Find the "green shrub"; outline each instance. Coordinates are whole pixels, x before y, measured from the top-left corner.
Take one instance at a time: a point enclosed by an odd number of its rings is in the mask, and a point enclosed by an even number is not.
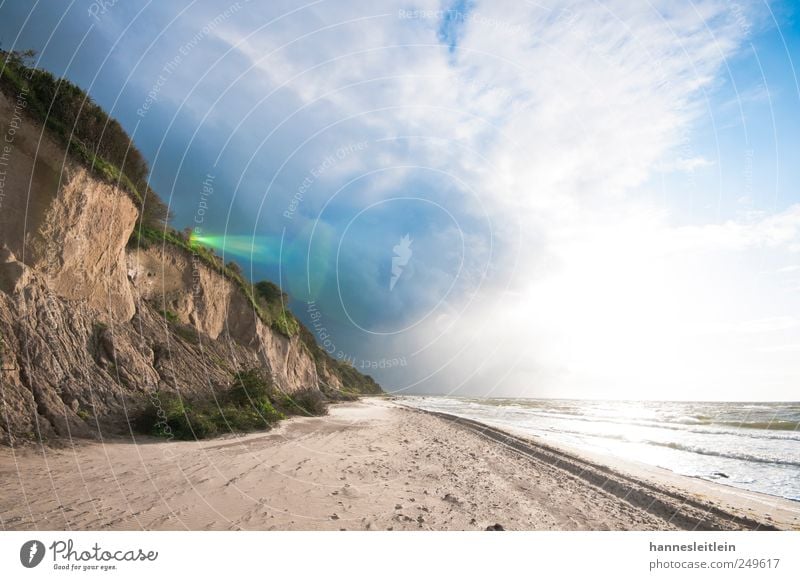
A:
[[[251,370],[240,371],[233,374],[233,385],[227,395],[228,399],[235,404],[243,405],[256,403],[265,401],[269,401],[273,391],[272,381],[265,373],[258,369],[249,369]]]
[[[212,436],[218,432],[217,426],[202,408],[197,408],[177,395],[169,393],[157,393],[137,420],[135,426],[141,431],[159,437],[173,438],[186,440],[201,439]]]
[[[242,277],[243,275],[241,268],[238,263],[233,261],[229,261],[225,266],[228,271],[234,276],[238,277]]]
[[[380,387],[371,377],[362,374],[351,366],[332,358],[317,344],[313,333],[299,322],[284,306],[288,298],[278,286],[268,281],[261,281],[252,286],[238,273],[225,266],[212,249],[192,242],[169,228],[155,228],[142,226],[135,231],[129,242],[133,247],[147,245],[151,243],[163,244],[168,243],[193,254],[213,270],[225,276],[238,286],[250,303],[257,316],[274,330],[289,338],[298,335],[310,356],[314,359],[316,369],[319,376],[329,373],[339,378],[348,390],[358,393],[369,394],[377,394],[382,392]]]
[[[227,398],[232,404],[255,409],[260,416],[268,423],[274,423],[285,418],[284,414],[275,408],[272,401],[276,395],[271,379],[258,368],[234,373],[234,384],[227,394]]]
[[[292,314],[286,310],[283,310],[277,317],[272,324],[273,329],[274,329],[283,335],[289,338],[299,333],[299,324]]]
[[[269,423],[275,423],[286,418],[286,417],[282,412],[277,410],[270,401],[261,401],[258,405],[258,410],[262,417]]]
[[[215,400],[199,398],[191,401],[169,393],[161,393],[151,399],[133,425],[139,431],[156,436],[188,440],[201,439],[227,432],[247,432],[269,428],[287,416],[275,406],[279,394],[273,389],[271,379],[264,373],[258,370],[246,370],[234,374],[232,386]],[[304,414],[312,414],[304,409],[311,406],[306,401],[302,405],[292,404],[294,414],[301,410]]]
[[[257,296],[263,299],[268,304],[278,303],[280,304],[284,303],[289,299],[286,293],[282,292],[279,286],[270,281],[265,280],[257,282],[254,286],[255,291]]]
[[[191,407],[188,407],[183,417],[184,421],[181,425],[185,425],[184,433],[186,434],[185,439],[204,439],[219,434],[221,430],[219,424],[203,410],[197,410]]]
[[[263,418],[259,414],[255,409],[231,404],[227,404],[217,408],[216,412],[212,416],[212,420],[215,424],[228,431],[241,432],[247,432],[270,427],[269,423]]]

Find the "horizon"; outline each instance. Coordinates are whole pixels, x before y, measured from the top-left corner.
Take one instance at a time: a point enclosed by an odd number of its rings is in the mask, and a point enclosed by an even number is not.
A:
[[[800,400],[727,400],[723,399],[715,400],[699,400],[685,399],[681,400],[659,399],[610,399],[588,398],[544,397],[495,396],[486,396],[454,395],[443,393],[426,394],[420,393],[416,393],[407,395],[401,394],[388,393],[376,396],[415,397],[445,397],[471,399],[483,399],[532,400],[555,401],[583,401],[606,402],[645,403],[718,403],[751,404],[796,404],[800,405]]]
[[[250,280],[271,279],[288,293],[293,311],[319,341],[323,333],[332,342],[332,354],[379,381],[387,392],[400,395],[675,402],[751,402],[755,392],[766,402],[788,402],[800,377],[800,167],[800,89],[792,57],[800,48],[799,8],[790,2],[696,3],[693,12],[664,3],[642,8],[614,2],[608,11],[587,2],[564,8],[466,1],[350,4],[351,19],[326,27],[336,8],[322,2],[298,8],[198,2],[186,7],[114,5],[92,15],[91,2],[77,1],[65,11],[53,0],[35,6],[5,6],[0,35],[3,50],[37,50],[36,65],[79,84],[126,129],[151,165],[150,184],[171,205],[176,230],[196,226],[198,240],[239,263]],[[202,187],[210,180],[212,193],[202,198]]]

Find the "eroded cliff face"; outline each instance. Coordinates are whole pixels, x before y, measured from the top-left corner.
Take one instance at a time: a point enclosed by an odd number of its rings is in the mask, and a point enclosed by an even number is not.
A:
[[[91,176],[85,168],[71,161],[40,126],[24,116],[14,115],[15,104],[0,92],[0,133],[9,149],[7,153],[9,164],[5,169],[4,194],[0,208],[0,246],[6,245],[19,261],[34,268],[45,277],[49,289],[60,297],[86,301],[106,321],[128,321],[135,312],[133,295],[125,273],[125,244],[138,216],[137,210],[130,198],[115,187]]]
[[[156,392],[179,392],[186,397],[206,396],[228,388],[235,370],[262,366],[257,352],[231,341],[213,340],[191,327],[168,322],[146,302],[137,302],[135,315],[127,322],[106,324],[88,301],[63,298],[51,290],[45,277],[19,261],[6,249],[0,252],[0,332],[3,338],[3,378],[2,403],[5,413],[0,419],[0,434],[6,443],[20,437],[87,436],[94,433],[119,434],[129,431],[129,421]],[[314,388],[315,382],[303,384],[293,383],[294,388]]]
[[[27,117],[15,134],[11,166],[7,171],[0,214],[0,359],[2,383],[0,394],[0,441],[6,444],[24,439],[128,433],[130,419],[158,391],[178,391],[185,396],[204,396],[229,388],[234,371],[255,368],[268,369],[278,387],[288,393],[306,389],[342,388],[342,384],[324,363],[318,365],[298,336],[287,338],[263,323],[239,288],[186,251],[169,245],[126,249],[137,218],[137,208],[125,193],[102,181],[71,160]],[[8,99],[0,93],[0,135],[10,115]]]
[[[138,297],[158,311],[167,311],[181,324],[189,325],[212,339],[232,343],[256,354],[259,364],[269,370],[275,382],[284,390],[291,393],[322,381],[333,383],[330,377],[318,377],[313,359],[297,336],[288,338],[278,333],[262,322],[247,299],[236,285],[181,249],[165,245],[133,250],[128,253],[128,276]]]

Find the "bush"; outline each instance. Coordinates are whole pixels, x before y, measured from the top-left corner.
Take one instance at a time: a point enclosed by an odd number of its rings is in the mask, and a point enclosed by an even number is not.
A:
[[[201,439],[217,434],[217,425],[201,410],[197,409],[177,395],[170,393],[157,393],[137,420],[135,427],[139,430],[154,436],[186,440]]]
[[[270,424],[253,409],[242,406],[228,404],[216,409],[218,410],[213,414],[212,420],[223,429],[229,431],[249,432],[262,428],[269,428]]]
[[[324,415],[325,407],[321,395],[317,392],[318,401],[309,392],[293,399],[282,409],[275,408],[282,396],[274,390],[269,376],[258,370],[248,370],[234,373],[232,387],[216,400],[208,399],[187,400],[171,393],[161,393],[149,403],[133,424],[137,430],[155,436],[188,440],[201,439],[228,432],[247,432],[265,429],[285,418],[284,409],[290,414]]]
[[[258,405],[258,409],[261,415],[267,422],[271,423],[275,423],[287,417],[283,413],[277,410],[270,401],[261,401]]]
[[[240,406],[251,407],[257,411],[263,419],[270,423],[274,423],[285,418],[284,414],[276,409],[272,401],[277,397],[271,379],[265,373],[256,369],[234,373],[234,385],[227,394],[227,399],[232,403]]]
[[[272,382],[270,378],[264,373],[258,369],[235,372],[233,386],[227,395],[229,400],[234,403],[239,405],[250,404],[257,402],[269,401],[269,398],[273,391]]]
[[[276,331],[289,338],[299,333],[299,323],[290,312],[283,310],[277,317],[273,323],[272,326]]]
[[[281,291],[280,287],[270,281],[265,280],[257,282],[254,286],[255,291],[258,297],[262,298],[267,304],[280,303],[285,303],[288,299],[288,295]]]
[[[234,261],[229,261],[225,267],[228,272],[234,277],[242,278],[243,274],[242,269],[238,263]]]
[[[327,404],[322,394],[317,390],[309,389],[298,394],[295,398],[295,402],[308,414],[314,416],[319,416],[326,415],[328,412]]]
[[[326,415],[328,411],[324,397],[319,391],[312,389],[308,389],[291,395],[284,394],[281,401],[281,407],[289,414],[312,416],[319,416]]]

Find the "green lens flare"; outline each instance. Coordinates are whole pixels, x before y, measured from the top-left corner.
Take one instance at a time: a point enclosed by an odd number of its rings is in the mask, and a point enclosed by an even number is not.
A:
[[[336,292],[335,287],[331,288],[329,284],[335,284],[334,268],[336,247],[333,232],[325,227],[317,227],[310,253],[307,244],[285,241],[282,254],[280,250],[281,240],[278,236],[217,235],[192,232],[188,241],[192,247],[202,247],[213,249],[215,253],[227,261],[234,259],[245,268],[249,263],[281,268],[283,278],[284,290],[297,300],[314,300],[330,291]]]
[[[217,235],[198,234],[193,232],[190,237],[190,244],[210,248],[226,258],[231,257],[240,259],[244,261],[251,261],[263,264],[272,264],[277,263],[279,256],[279,239],[272,236]]]

